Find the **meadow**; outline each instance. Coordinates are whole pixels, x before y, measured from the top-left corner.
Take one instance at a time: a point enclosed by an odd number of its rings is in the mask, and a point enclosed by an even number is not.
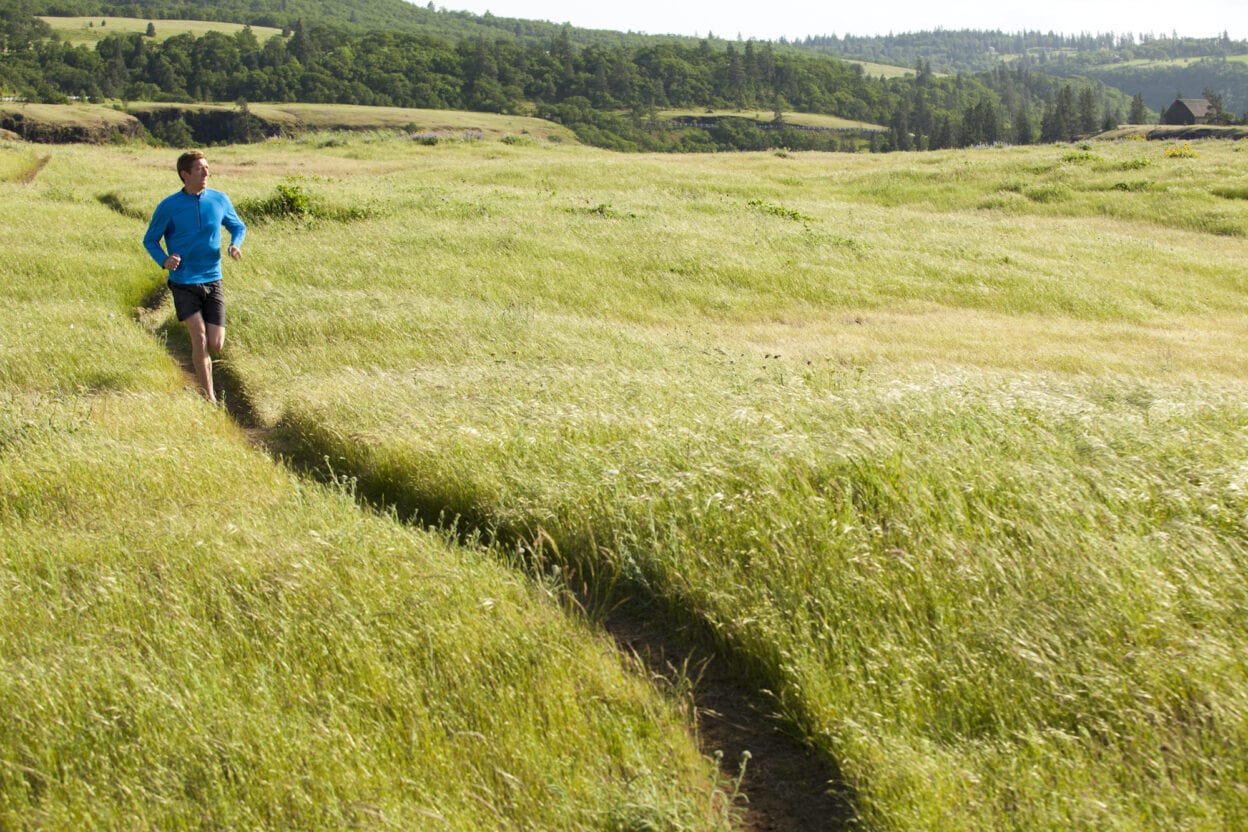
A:
[[[98,201],[105,188],[146,199],[172,190],[169,153],[136,148],[39,147],[0,145],[0,243],[6,251],[0,359],[0,829],[341,829],[345,827],[427,829],[727,829],[733,816],[732,785],[697,748],[686,692],[658,685],[581,614],[569,609],[558,586],[449,533],[425,532],[359,506],[347,482],[326,487],[296,475],[251,444],[230,417],[194,396],[160,336],[149,333],[169,312],[140,305],[162,282],[133,237],[143,224]]]
[[[914,74],[914,69],[895,65],[847,59],[847,62],[861,66],[864,72],[868,76],[886,78],[902,77]],[[944,73],[935,73],[939,76]]]
[[[154,40],[161,42],[176,35],[188,34],[194,37],[199,37],[211,31],[233,36],[247,27],[242,24],[238,24],[213,21],[116,17],[106,16],[40,16],[41,20],[49,24],[62,40],[74,45],[86,44],[91,46],[113,33],[146,33],[150,22],[155,28]],[[256,26],[250,28],[258,40],[262,43],[275,35],[280,35],[282,30],[274,27]]]
[[[311,140],[332,144],[340,139],[334,134],[345,131],[377,132],[386,130],[419,133],[418,138],[435,140],[439,138],[519,141],[531,139],[545,142],[576,141],[572,130],[555,123],[527,116],[485,114],[473,112],[373,106],[352,106],[291,102],[248,104],[248,111],[291,134],[320,133]],[[176,109],[223,112],[237,110],[237,105],[208,103],[188,105],[144,102],[130,102],[125,113],[137,113]],[[105,109],[102,105],[76,105],[62,110],[81,114],[80,121],[87,122],[100,110]]]
[[[247,448],[223,415],[183,393],[163,349],[127,313],[161,279],[136,245],[144,223],[98,203],[144,208],[175,187],[169,150],[61,147],[31,184],[6,183],[0,244],[17,253],[3,314],[5,610],[1,701],[37,701],[48,719],[10,717],[0,728],[0,811],[80,812],[106,771],[132,774],[105,805],[147,806],[140,784],[169,782],[167,807],[208,804],[226,813],[232,788],[254,794],[257,815],[317,825],[316,811],[392,799],[387,818],[433,808],[448,822],[538,828],[698,828],[728,821],[708,763],[692,751],[678,705],[622,672],[590,625],[617,605],[699,634],[722,662],[770,698],[781,722],[836,766],[863,829],[1238,829],[1248,824],[1248,405],[1246,401],[1248,142],[1119,142],[879,156],[801,153],[629,156],[539,140],[418,143],[384,132],[211,149],[215,185],[230,193],[251,224],[243,263],[229,267],[230,341],[219,367],[225,388],[288,456],[345,485],[315,488]],[[443,772],[416,778],[402,732],[421,718],[422,760]],[[444,775],[468,764],[490,815]],[[8,145],[0,171],[28,169],[31,149]],[[568,732],[585,745],[540,745],[540,727]],[[458,731],[486,736],[499,775]],[[274,726],[265,743],[247,739],[247,722]],[[61,750],[73,741],[92,751],[83,764]],[[476,536],[490,548],[457,548],[454,538]],[[52,216],[75,220],[49,240]],[[608,785],[580,813],[596,777]],[[589,615],[565,610],[570,589]],[[504,605],[507,618],[472,628]]]
[[[822,128],[843,129],[885,129],[878,125],[825,114],[786,111],[782,113],[783,121],[788,124]],[[714,109],[709,108],[699,111],[672,109],[658,111],[657,115],[660,119],[691,118],[699,116],[748,118],[760,122],[771,122],[775,116],[775,111],[755,110]]]

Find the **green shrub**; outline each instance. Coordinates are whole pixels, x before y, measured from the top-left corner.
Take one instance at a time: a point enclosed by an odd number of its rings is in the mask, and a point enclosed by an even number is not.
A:
[[[747,203],[750,207],[767,214],[799,222],[812,222],[817,221],[815,217],[805,215],[794,209],[790,209],[780,205],[765,202],[761,200],[752,200]]]
[[[268,220],[294,220],[308,222],[315,220],[328,220],[342,222],[363,219],[371,214],[368,208],[356,206],[345,208],[325,205],[306,191],[299,183],[278,183],[268,198],[256,200],[244,200],[238,203],[238,213],[247,222],[262,222]]]

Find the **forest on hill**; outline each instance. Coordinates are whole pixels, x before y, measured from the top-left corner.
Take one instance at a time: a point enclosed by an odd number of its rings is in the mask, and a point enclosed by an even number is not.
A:
[[[1232,40],[1226,32],[1215,38],[1185,37],[1173,32],[1167,35],[1116,33],[1067,35],[1029,31],[1013,33],[971,30],[938,30],[882,36],[811,36],[789,45],[814,53],[842,58],[914,66],[919,60],[929,63],[935,71],[949,73],[979,73],[1005,66],[1022,67],[1056,77],[1082,77],[1117,88],[1131,95],[1140,94],[1148,107],[1160,111],[1178,97],[1193,97],[1209,89],[1221,99],[1227,113],[1248,112],[1248,40]]]
[[[55,16],[102,16],[141,17],[156,20],[210,20],[280,28],[293,27],[298,21],[314,21],[331,24],[357,32],[382,31],[425,35],[454,42],[464,39],[511,39],[523,45],[544,44],[564,30],[576,45],[611,46],[655,41],[655,37],[610,31],[575,28],[549,22],[500,17],[488,13],[481,15],[435,7],[433,2],[418,4],[400,0],[254,0],[131,0],[127,3],[108,0],[44,0],[37,3],[38,13]],[[672,37],[659,39],[696,42],[693,38]]]
[[[1086,76],[1043,73],[1029,61],[999,62],[989,71],[939,74],[927,58],[916,58],[912,74],[886,79],[869,76],[858,64],[817,52],[830,46],[812,40],[804,49],[788,44],[661,38],[616,33],[600,42],[573,27],[501,19],[438,11],[397,0],[376,0],[350,5],[312,0],[214,0],[189,6],[172,3],[110,3],[99,0],[17,0],[0,11],[0,94],[30,101],[311,102],[532,114],[572,127],[583,141],[620,150],[754,150],[772,148],[835,150],[924,150],[1007,142],[1064,141],[1151,116],[1141,98]],[[151,15],[149,34],[116,32],[91,45],[67,43],[34,14],[92,14]],[[279,27],[283,33],[261,42],[248,27],[232,35],[215,32],[155,39],[165,15],[193,14],[202,19]],[[883,126],[872,132],[818,130],[784,122],[784,112],[825,114]],[[719,117],[699,125],[671,125],[656,114],[670,108],[739,111],[742,117]],[[174,125],[156,139],[175,142],[185,137],[185,128]],[[431,28],[429,21],[450,22],[461,28]],[[761,111],[774,114],[768,120],[751,117]]]

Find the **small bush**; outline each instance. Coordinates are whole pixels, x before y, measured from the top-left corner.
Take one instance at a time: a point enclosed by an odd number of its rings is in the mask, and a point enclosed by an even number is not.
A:
[[[311,195],[299,183],[280,183],[268,198],[240,201],[237,207],[240,215],[246,222],[261,222],[269,220],[295,220],[309,223],[315,220],[325,220],[343,222],[365,219],[373,213],[366,207],[343,208],[325,205]]]
[[[808,216],[801,213],[794,209],[790,209],[783,206],[758,200],[752,200],[747,203],[750,207],[767,214],[799,222],[812,222],[817,221],[815,217]]]
[[[526,136],[520,136],[508,134],[501,139],[502,143],[514,146],[523,146],[527,147],[536,146],[537,142],[533,138]]]
[[[311,215],[311,197],[297,184],[278,184],[275,188],[273,195],[262,203],[264,210],[264,215],[274,217],[294,217],[303,218]]]
[[[1138,158],[1123,162],[1118,166],[1120,170],[1139,170],[1151,166],[1153,162],[1149,159],[1143,158]]]

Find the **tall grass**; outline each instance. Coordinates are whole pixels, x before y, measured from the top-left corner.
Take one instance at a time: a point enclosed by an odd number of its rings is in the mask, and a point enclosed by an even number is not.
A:
[[[732,812],[713,767],[692,742],[687,705],[644,680],[607,640],[561,606],[557,580],[534,581],[482,551],[359,509],[345,479],[337,489],[308,484],[251,447],[227,417],[187,391],[167,351],[132,319],[133,307],[161,279],[137,244],[144,226],[97,201],[98,192],[117,194],[122,205],[149,204],[175,180],[163,153],[63,147],[33,184],[0,183],[0,241],[8,263],[0,314],[0,805],[0,827],[8,829],[130,828],[339,829],[350,826],[450,829],[726,829]]]
[[[1244,292],[1239,239],[1248,213],[1211,190],[1243,179],[1226,145],[1207,145],[1196,159],[1167,159],[1155,145],[1130,144],[880,157],[626,157],[560,148],[337,148],[320,158],[325,198],[381,202],[370,222],[321,232],[272,227],[243,285],[234,364],[267,418],[310,456],[326,455],[373,492],[408,509],[457,513],[603,584],[624,585],[673,618],[700,626],[776,697],[777,707],[846,773],[870,828],[1235,828],[1245,820],[1244,554]],[[1148,178],[1168,200],[1113,185],[1126,177]],[[270,188],[281,171],[253,179]]]
[[[321,149],[294,142],[213,150],[214,175],[239,202],[297,183],[326,205],[370,207],[366,219],[349,223],[278,220],[255,228],[242,266],[228,274],[232,327],[225,362],[265,421],[294,451],[403,511],[463,518],[611,605],[629,594],[669,621],[698,629],[775,701],[776,711],[846,774],[863,824],[872,829],[1237,828],[1248,823],[1245,629],[1248,435],[1244,434],[1245,204],[1212,191],[1244,184],[1230,145],[1202,144],[1197,158],[1171,159],[1147,142],[876,157],[814,154],[623,158],[581,148],[473,143],[430,146],[357,139]],[[100,188],[129,204],[153,202],[152,154],[109,149]],[[94,203],[104,225],[130,235],[134,222]],[[78,190],[53,177],[42,186],[74,206]],[[686,796],[665,817],[690,818]],[[45,384],[32,364],[13,376]]]

